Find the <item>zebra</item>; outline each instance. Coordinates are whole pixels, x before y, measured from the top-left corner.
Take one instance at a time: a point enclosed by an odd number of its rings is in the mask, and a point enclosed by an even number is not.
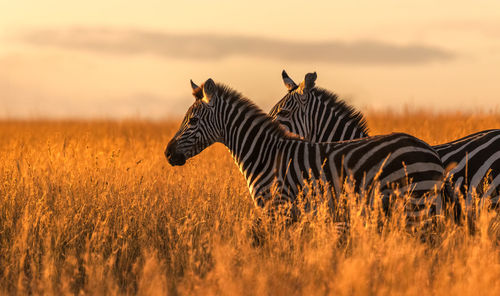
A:
[[[302,190],[306,188],[307,182],[326,184],[330,191],[328,206],[334,206],[333,199],[342,193],[344,182],[351,182],[357,193],[363,194],[382,193],[382,203],[385,212],[392,198],[396,198],[397,190],[403,195],[410,196],[405,213],[409,222],[442,215],[442,200],[441,189],[443,184],[444,170],[440,158],[428,144],[408,134],[398,133],[340,142],[324,143],[311,143],[288,133],[266,113],[237,91],[208,79],[199,87],[191,81],[195,101],[188,109],[178,131],[169,142],[164,153],[171,166],[184,165],[189,158],[193,157],[215,142],[220,142],[227,147],[245,179],[255,206],[270,209],[278,208],[283,205],[295,205]],[[310,86],[306,84],[302,90],[308,93]]]
[[[346,103],[338,98],[336,94],[324,89],[312,85],[307,92],[303,91],[302,85],[297,85],[288,75],[284,69],[282,75],[283,81],[288,90],[287,94],[270,110],[269,114],[289,131],[312,142],[327,142],[349,140],[368,137],[369,133],[364,116]],[[485,198],[489,197],[491,207],[498,208],[500,185],[500,129],[492,129],[475,133],[455,141],[431,147],[439,154],[445,168],[449,168],[449,173],[452,179],[456,200],[458,195],[464,196],[466,208],[470,209],[473,204],[473,196],[477,195],[481,197],[480,202],[484,203]],[[313,73],[314,81],[317,77],[316,73]]]

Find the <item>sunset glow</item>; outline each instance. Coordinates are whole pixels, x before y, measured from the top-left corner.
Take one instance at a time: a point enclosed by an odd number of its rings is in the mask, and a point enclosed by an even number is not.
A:
[[[284,68],[299,82],[307,71],[318,71],[318,85],[335,91],[360,108],[400,108],[405,105],[414,108],[469,111],[498,109],[500,98],[498,71],[500,67],[500,3],[496,1],[439,1],[416,1],[412,3],[396,1],[359,1],[347,3],[287,1],[286,5],[277,2],[191,1],[172,2],[158,1],[87,1],[79,3],[59,1],[3,1],[0,5],[0,116],[5,117],[129,117],[164,118],[172,115],[179,116],[190,103],[189,79],[201,82],[210,77],[230,85],[242,92],[266,110],[286,92],[279,75]]]

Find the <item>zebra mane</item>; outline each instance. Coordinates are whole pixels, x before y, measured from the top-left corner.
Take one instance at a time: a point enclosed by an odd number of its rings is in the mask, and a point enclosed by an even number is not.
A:
[[[337,110],[349,119],[353,120],[356,124],[356,125],[365,135],[369,135],[369,130],[367,126],[366,120],[363,114],[354,107],[348,104],[348,103],[341,99],[334,93],[322,88],[318,87],[314,87],[312,91],[314,91],[317,93],[316,97],[323,101],[330,107]]]
[[[267,125],[267,129],[272,133],[278,136],[284,138],[289,139],[302,140],[298,135],[291,133],[287,131],[277,122],[272,120],[272,117],[271,117],[259,107],[249,99],[244,96],[239,92],[224,84],[220,83],[215,83],[216,87],[216,93],[218,98],[226,101],[231,104],[239,103],[239,105],[243,105],[247,113],[252,113],[260,117],[261,116],[267,119],[262,123]],[[197,89],[193,90],[193,94],[197,100],[201,100],[203,97],[203,83]]]

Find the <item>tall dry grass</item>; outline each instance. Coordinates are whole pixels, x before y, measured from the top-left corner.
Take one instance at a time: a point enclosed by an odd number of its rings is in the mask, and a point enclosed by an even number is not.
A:
[[[115,122],[89,122],[3,121],[0,127],[0,294],[70,294],[103,295],[124,294],[155,295],[299,295],[383,295],[394,294],[417,295],[500,295],[500,248],[491,234],[491,223],[497,219],[493,213],[484,213],[478,222],[478,231],[471,236],[465,226],[459,227],[449,224],[432,243],[410,234],[396,223],[388,225],[381,233],[375,224],[357,215],[351,215],[352,225],[347,239],[340,236],[326,214],[306,215],[299,223],[287,228],[271,225],[264,227],[265,242],[259,247],[252,246],[251,232],[253,219],[260,215],[250,199],[244,180],[224,147],[218,144],[206,150],[182,167],[170,168],[163,155],[164,147],[177,128],[177,122],[158,123],[137,121]],[[409,132],[434,144],[456,138],[478,130],[500,127],[500,116],[496,114],[448,114],[372,112],[367,118],[373,135],[399,130]]]

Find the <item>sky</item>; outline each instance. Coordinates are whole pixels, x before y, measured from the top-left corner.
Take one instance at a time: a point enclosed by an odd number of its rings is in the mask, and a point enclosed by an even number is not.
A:
[[[267,111],[287,92],[280,77],[284,68],[298,84],[307,72],[317,71],[317,85],[330,90],[362,110],[411,108],[441,111],[448,110],[457,111],[500,110],[500,1],[429,0],[411,1],[382,0],[334,1],[239,1],[199,0],[171,1],[94,1],[21,1],[0,0],[0,118],[87,118],[102,117],[121,118],[134,117],[164,119],[181,117],[192,102],[190,78],[199,84],[210,78],[233,87]]]

